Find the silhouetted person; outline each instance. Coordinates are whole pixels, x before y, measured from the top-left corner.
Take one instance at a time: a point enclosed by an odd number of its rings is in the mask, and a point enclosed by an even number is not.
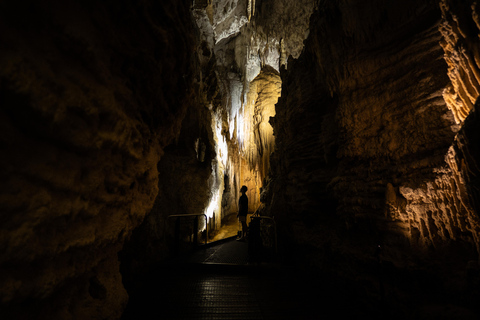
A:
[[[239,210],[237,216],[242,225],[242,234],[240,238],[237,240],[244,240],[246,235],[247,229],[247,225],[246,221],[248,212],[248,198],[245,193],[246,193],[248,189],[245,185],[241,187],[240,191],[242,194],[239,199]]]

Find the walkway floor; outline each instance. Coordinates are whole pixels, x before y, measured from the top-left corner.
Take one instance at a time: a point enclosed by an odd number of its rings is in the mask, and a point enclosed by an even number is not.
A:
[[[229,218],[223,221],[222,220],[222,225],[221,227],[215,235],[209,239],[209,242],[213,242],[216,241],[235,236],[241,228],[238,221],[237,217],[233,213]]]
[[[222,264],[242,266],[248,265],[248,242],[234,241],[236,236],[224,239],[221,243],[208,246],[203,249],[194,252],[184,257],[184,262],[194,264]]]
[[[130,300],[121,320],[154,319],[182,320],[207,319],[309,320],[323,319],[479,319],[477,308],[463,308],[463,304],[435,292],[435,286],[429,287],[424,285],[406,290],[411,284],[415,285],[415,278],[400,287],[386,287],[387,296],[376,295],[375,282],[363,282],[359,279],[353,280],[339,279],[329,275],[308,272],[271,261],[259,263],[252,263],[249,254],[249,243],[236,241],[234,237],[210,244],[196,251],[177,257],[158,267],[148,274],[136,279],[129,289]],[[473,296],[470,305],[475,305],[476,300]],[[428,280],[419,277],[420,283]],[[266,256],[262,250],[262,260]]]
[[[352,297],[355,293],[347,286],[343,286],[328,279],[322,279],[305,274],[294,269],[274,264],[251,264],[248,260],[248,243],[232,239],[208,247],[159,267],[154,273],[147,275],[130,294],[130,300],[122,320],[137,319],[223,319],[263,319],[281,319],[327,319],[347,317],[356,318],[368,315],[372,318],[372,311],[368,310]]]

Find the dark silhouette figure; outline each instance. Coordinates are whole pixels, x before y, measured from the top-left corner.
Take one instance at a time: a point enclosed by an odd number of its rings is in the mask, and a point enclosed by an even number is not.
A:
[[[242,234],[240,238],[237,240],[244,240],[246,235],[247,229],[247,225],[246,221],[248,212],[248,197],[245,195],[248,189],[245,185],[241,187],[240,191],[242,194],[239,199],[239,210],[237,216],[242,225]]]

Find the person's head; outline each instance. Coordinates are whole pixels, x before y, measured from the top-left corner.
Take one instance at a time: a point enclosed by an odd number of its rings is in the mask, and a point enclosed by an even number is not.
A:
[[[245,185],[243,185],[240,190],[241,193],[246,193],[248,189]]]

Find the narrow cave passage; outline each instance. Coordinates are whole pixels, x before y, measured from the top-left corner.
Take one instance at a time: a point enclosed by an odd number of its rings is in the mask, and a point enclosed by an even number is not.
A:
[[[480,309],[480,102],[480,1],[436,0],[110,0],[15,0],[0,3],[0,319],[39,320],[62,319],[216,318],[286,319],[353,318],[480,319]],[[250,228],[247,241],[235,241],[241,186],[248,186]]]
[[[172,265],[159,268],[153,273],[144,275],[143,281],[138,281],[138,286],[131,292],[130,301],[122,318],[123,320],[136,319],[237,319],[278,320],[297,319],[301,320],[346,317],[368,317],[373,319],[393,316],[387,310],[392,307],[378,299],[375,304],[363,294],[360,288],[333,278],[311,273],[306,273],[291,267],[280,267],[273,265],[260,267],[247,265],[248,258],[246,254],[248,244],[234,241],[230,241],[209,248],[206,255],[202,257],[202,254],[190,257],[189,264],[181,264],[177,262]]]
[[[306,30],[299,27],[285,38],[266,28],[267,12],[275,6],[260,5],[256,15],[240,1],[197,1],[193,7],[194,18],[200,31],[202,77],[200,81],[208,102],[204,132],[196,136],[180,136],[187,145],[195,139],[196,159],[202,159],[208,180],[202,208],[206,215],[208,227],[213,236],[206,245],[193,252],[185,251],[174,258],[166,258],[152,270],[126,284],[131,299],[123,319],[153,314],[161,318],[177,319],[317,319],[328,317],[408,318],[465,312],[465,318],[473,317],[472,300],[465,301],[439,290],[440,276],[423,269],[407,271],[395,267],[396,262],[385,260],[383,248],[417,241],[428,246],[439,229],[428,213],[428,223],[417,221],[415,202],[410,200],[410,213],[406,207],[407,198],[415,197],[408,187],[394,187],[392,183],[382,181],[387,177],[399,185],[407,152],[428,154],[421,139],[429,140],[430,132],[422,133],[408,121],[401,127],[391,119],[408,112],[402,102],[388,115],[375,96],[408,89],[382,80],[383,74],[408,72],[430,57],[421,51],[396,53],[398,61],[411,54],[417,55],[405,63],[407,68],[396,66],[390,70],[389,60],[381,67],[371,67],[367,57],[334,57],[359,64],[351,70],[337,70],[337,61],[316,65],[322,58],[316,46],[328,40],[335,44],[334,34],[321,34],[327,19],[323,15],[330,8],[326,4],[319,16],[317,35],[301,57]],[[235,217],[241,185],[248,186],[249,212],[276,218],[283,227],[281,252],[272,254],[271,228],[259,236],[262,249],[258,259],[252,229],[246,242],[237,242],[232,238],[240,228]],[[429,98],[419,94],[415,103],[433,105],[430,117],[434,118],[445,143],[430,143],[430,149],[443,156],[456,130],[441,96],[433,93]],[[353,250],[366,250],[359,262],[349,262],[332,243],[352,241]],[[392,237],[385,241],[382,234],[372,216],[384,206],[385,201],[385,217],[394,221],[385,223]],[[425,90],[440,90],[446,80],[444,73],[433,84],[415,74]],[[344,73],[375,73],[375,84],[363,83],[361,75],[351,83]],[[341,265],[341,270],[357,263],[361,270],[347,271],[340,278],[330,265]],[[416,116],[414,123],[423,128],[432,126],[423,114]],[[438,159],[428,157],[412,166],[437,165]],[[398,163],[400,169],[380,166],[384,159]],[[425,71],[439,70],[445,66],[436,60]],[[417,35],[429,45],[432,40],[426,36],[435,27]],[[475,258],[471,244],[466,244],[465,257]],[[311,257],[318,268],[300,265]],[[286,56],[299,58],[288,66]],[[451,304],[456,306],[447,311],[438,306]],[[376,165],[380,173],[378,178],[371,174]],[[403,129],[413,131],[410,135],[397,134]],[[409,230],[403,225],[411,214]],[[283,156],[270,159],[274,150]],[[429,52],[442,53],[439,45]],[[282,93],[282,80],[287,82]],[[281,145],[274,145],[278,136]],[[313,12],[306,10],[304,18]],[[365,234],[356,239],[357,232]]]

